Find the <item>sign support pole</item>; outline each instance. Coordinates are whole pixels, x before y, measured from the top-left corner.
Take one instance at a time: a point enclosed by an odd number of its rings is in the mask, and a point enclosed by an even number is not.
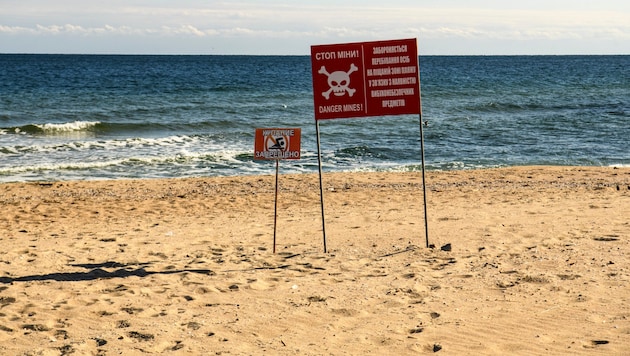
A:
[[[425,158],[424,141],[423,128],[422,111],[419,115],[420,133],[421,151],[422,165],[421,163],[422,169],[422,182],[423,188],[424,210],[425,232],[426,247],[429,248],[430,244],[429,243],[428,220],[427,207],[427,195],[425,173]]]
[[[317,147],[318,155],[319,175],[320,191],[321,211],[322,225],[323,239],[323,243],[324,253],[327,253],[326,240],[325,220],[324,205],[323,187],[322,174],[322,165],[321,150],[320,137],[319,120],[316,120],[316,125]]]
[[[276,159],[275,182],[275,189],[274,210],[274,225],[273,246],[273,252],[275,255],[276,251],[276,242],[277,220],[277,211],[278,191],[278,187],[279,165],[279,159]]]

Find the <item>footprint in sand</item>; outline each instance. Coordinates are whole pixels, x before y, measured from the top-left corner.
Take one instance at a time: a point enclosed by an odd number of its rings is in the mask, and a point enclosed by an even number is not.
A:
[[[278,283],[273,283],[273,280],[275,280],[275,278],[271,278],[266,280],[256,279],[251,280],[251,281],[248,285],[249,288],[253,290],[262,291],[271,289],[276,287]],[[271,279],[271,282],[267,281]]]

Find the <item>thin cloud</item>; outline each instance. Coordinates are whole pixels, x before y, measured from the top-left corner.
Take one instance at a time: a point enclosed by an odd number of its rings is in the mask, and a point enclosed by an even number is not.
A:
[[[341,3],[323,0],[314,4],[306,4],[284,1],[257,2],[244,0],[232,2],[205,2],[201,1],[159,2],[136,0],[114,0],[96,5],[76,0],[67,0],[56,2],[7,0],[13,5],[0,9],[0,41],[8,44],[4,50],[23,50],[30,39],[47,36],[59,38],[58,42],[48,41],[47,46],[57,43],[60,48],[72,47],[72,38],[93,39],[115,43],[113,39],[138,42],[138,49],[142,48],[144,40],[149,39],[156,43],[163,37],[162,47],[168,52],[168,47],[179,48],[185,43],[197,46],[201,40],[219,44],[227,51],[241,53],[264,44],[276,46],[279,54],[295,51],[296,45],[308,49],[308,43],[332,43],[336,41],[356,41],[393,38],[414,37],[437,44],[446,39],[450,45],[459,41],[472,49],[471,41],[483,41],[484,45],[492,46],[492,41],[528,41],[528,45],[535,45],[536,41],[571,41],[588,40],[593,42],[618,44],[611,51],[620,50],[618,43],[626,43],[630,38],[630,13],[627,8],[615,9],[611,1],[599,7],[578,4],[572,7],[546,6],[543,2],[523,3],[496,3],[494,8],[478,6],[474,7],[468,2],[460,1],[448,2],[426,1],[422,7],[410,1],[394,1],[392,5],[376,5],[370,1],[360,2],[354,1]],[[292,41],[273,41],[273,39],[291,39]],[[501,52],[499,47],[492,52]],[[34,40],[33,44],[42,43]]]
[[[45,26],[37,24],[33,27],[13,26],[0,25],[0,33],[11,35],[18,35],[23,34],[44,36],[73,35],[89,36],[94,35],[102,36],[107,34],[129,36],[158,36],[181,37],[193,36],[198,37],[231,36],[269,37],[278,36],[283,37],[304,36],[315,37],[319,36],[334,37],[374,36],[378,34],[378,30],[368,28],[360,29],[349,27],[340,27],[326,26],[318,31],[262,30],[244,27],[222,28],[201,28],[187,24],[176,26],[163,26],[155,28],[135,28],[131,26],[119,26],[105,25],[101,27],[86,27],[74,24]],[[579,27],[553,27],[527,28],[520,29],[516,27],[493,28],[452,26],[424,26],[417,28],[410,27],[400,30],[391,31],[392,33],[407,34],[415,33],[430,38],[454,38],[469,39],[473,38],[528,39],[570,39],[608,37],[614,37],[622,39],[630,39],[630,31],[623,28]]]

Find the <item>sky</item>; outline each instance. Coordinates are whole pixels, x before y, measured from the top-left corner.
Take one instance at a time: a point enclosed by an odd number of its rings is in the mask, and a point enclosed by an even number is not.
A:
[[[260,55],[308,55],[312,45],[398,39],[417,38],[419,55],[495,55],[630,54],[630,0],[396,0],[299,0],[237,0],[233,1],[191,0],[117,0],[98,1],[78,0],[0,0],[0,53],[156,54],[237,54]]]

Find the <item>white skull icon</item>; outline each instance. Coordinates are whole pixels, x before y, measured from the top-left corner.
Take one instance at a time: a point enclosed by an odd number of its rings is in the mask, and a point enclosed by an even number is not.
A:
[[[352,63],[349,70],[347,72],[341,71],[336,71],[330,74],[323,65],[317,73],[327,75],[328,79],[329,90],[322,92],[322,95],[329,100],[331,92],[336,96],[342,96],[347,93],[351,98],[356,91],[356,89],[349,88],[350,82],[350,74],[358,70],[358,68]]]

